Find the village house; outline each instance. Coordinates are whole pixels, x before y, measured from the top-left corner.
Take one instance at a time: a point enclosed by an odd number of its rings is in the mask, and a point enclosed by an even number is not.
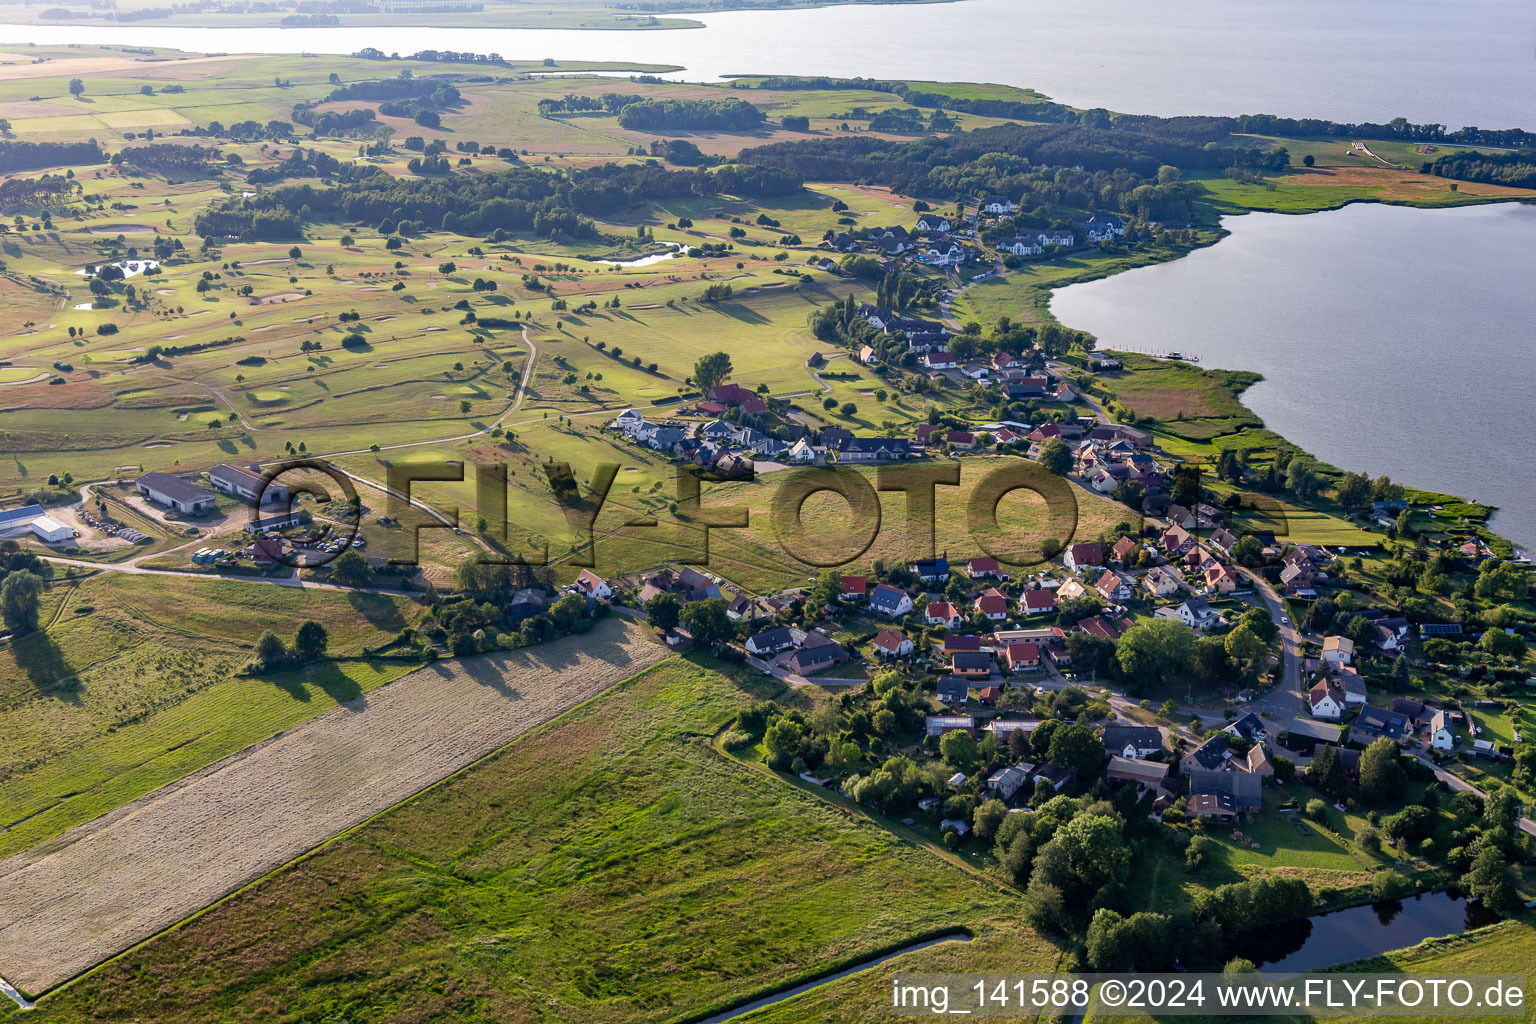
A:
[[[1377,738],[1385,737],[1398,742],[1412,735],[1412,725],[1406,717],[1388,709],[1367,704],[1361,708],[1360,713],[1351,724],[1348,733],[1349,742],[1367,746]]]
[[[906,592],[886,584],[879,584],[870,592],[868,604],[872,612],[887,618],[898,618],[910,613],[913,609],[912,599]]]
[[[966,679],[955,675],[944,675],[937,682],[937,697],[940,702],[948,707],[955,708],[962,707],[969,699],[970,682]]]
[[[737,384],[729,383],[716,386],[710,392],[711,399],[727,406],[739,408],[744,414],[759,414],[767,411],[767,405],[763,398],[754,392]]]
[[[1442,709],[1434,711],[1428,725],[1429,745],[1436,750],[1449,751],[1454,749],[1455,745],[1454,729],[1449,713]]]
[[[1143,588],[1157,598],[1166,598],[1178,593],[1184,585],[1181,577],[1170,569],[1164,566],[1156,566],[1149,570],[1142,576],[1141,581]]]
[[[1193,629],[1202,630],[1209,628],[1220,622],[1220,615],[1209,604],[1205,597],[1199,596],[1189,598],[1178,607],[1177,612],[1178,618]]]
[[[1109,754],[1129,759],[1141,759],[1164,751],[1162,732],[1157,728],[1149,726],[1106,726],[1101,735],[1106,750]]]
[[[1192,751],[1180,758],[1180,772],[1187,776],[1199,770],[1214,771],[1221,769],[1230,755],[1227,738],[1224,734],[1219,733],[1208,738]]]
[[[808,675],[822,669],[848,661],[850,656],[846,650],[834,642],[829,641],[815,646],[804,646],[794,652],[788,659],[787,666],[791,672],[801,675]]]
[[[1004,580],[1008,579],[1008,574],[1001,569],[998,560],[991,557],[983,556],[970,559],[967,564],[967,574],[974,579],[991,579]]]
[[[915,231],[929,233],[946,233],[952,230],[951,220],[940,214],[930,212],[920,215],[917,221]]]
[[[1094,214],[1085,220],[1074,222],[1074,226],[1080,230],[1088,241],[1095,244],[1105,241],[1111,241],[1124,235],[1125,223],[1122,218],[1112,214]]]
[[[1019,642],[1002,644],[1001,660],[1009,673],[1031,673],[1039,671],[1042,667],[1041,645],[1031,642]]]
[[[1137,542],[1129,536],[1123,536],[1117,540],[1111,549],[1111,554],[1115,561],[1123,567],[1129,564],[1138,548]]]
[[[861,575],[844,575],[839,577],[840,599],[846,601],[862,601],[866,599],[868,594],[868,578]]]
[[[1347,637],[1335,635],[1324,637],[1321,658],[1333,666],[1350,666],[1354,653],[1354,642]]]
[[[573,588],[590,597],[597,600],[608,600],[613,596],[613,590],[609,583],[589,569],[583,569],[573,583]]]
[[[915,648],[912,640],[900,631],[888,627],[880,630],[872,643],[872,647],[877,654],[887,658],[903,657],[911,654]]]
[[[1204,579],[1208,592],[1217,595],[1226,595],[1232,593],[1237,587],[1237,579],[1230,569],[1218,563],[1213,563],[1204,570]]]
[[[993,656],[991,652],[983,650],[972,652],[957,652],[951,658],[950,669],[953,674],[969,679],[986,679],[991,676],[993,669]]]
[[[1006,802],[1012,799],[1025,784],[1029,777],[1029,768],[1022,766],[1008,766],[992,774],[986,781],[986,787],[991,796]]]
[[[999,252],[1005,252],[1017,256],[1041,255],[1044,250],[1038,239],[1017,236],[999,239],[995,246]]]
[[[1164,517],[1169,521],[1170,526],[1176,526],[1186,530],[1193,530],[1198,526],[1198,521],[1194,512],[1178,504],[1170,504]]]
[[[927,625],[949,629],[957,628],[963,623],[964,618],[959,609],[946,600],[941,602],[931,602],[926,605],[924,616],[924,620]]]
[[[1195,538],[1185,529],[1177,525],[1173,525],[1163,532],[1159,539],[1160,544],[1168,555],[1175,558],[1180,557],[1189,552],[1196,544]]]
[[[1208,539],[1208,543],[1226,556],[1230,557],[1233,547],[1237,542],[1238,538],[1226,529],[1218,528],[1212,532]]]
[[[967,252],[963,244],[951,237],[941,235],[934,237],[919,249],[921,261],[934,266],[952,266],[964,263],[967,258]]]
[[[990,621],[996,622],[1005,621],[1008,616],[1008,599],[1001,591],[990,587],[976,598],[974,604],[975,610]]]
[[[1132,581],[1128,578],[1112,570],[1108,570],[1102,573],[1095,582],[1094,589],[1108,602],[1116,603],[1130,600],[1133,594]]]
[[[911,567],[914,574],[926,583],[943,582],[948,580],[950,573],[950,569],[946,556],[927,559],[921,559],[912,563]]]
[[[748,638],[745,645],[747,651],[760,657],[768,657],[795,646],[795,640],[789,628],[780,626],[754,635]]]
[[[1055,613],[1056,607],[1056,596],[1053,590],[1042,588],[1023,591],[1021,595],[1021,606],[1026,615]]]
[[[1267,727],[1259,716],[1252,712],[1246,712],[1227,725],[1223,731],[1243,739],[1252,741],[1265,739],[1268,735]]]
[[[872,462],[905,460],[915,454],[910,442],[901,438],[861,438],[855,437],[847,440],[837,449],[838,462]]]
[[[1080,572],[1083,568],[1103,565],[1103,556],[1101,546],[1096,542],[1084,542],[1069,545],[1063,554],[1063,563],[1066,568],[1075,572]]]
[[[1308,694],[1309,712],[1314,718],[1336,720],[1341,717],[1346,706],[1346,697],[1343,687],[1330,681],[1321,681],[1311,687]]]
[[[946,351],[926,352],[921,358],[923,366],[931,370],[939,370],[954,369],[957,365],[957,358],[951,353]]]
[[[1230,795],[1218,793],[1190,794],[1186,803],[1186,813],[1191,817],[1218,824],[1231,825],[1236,823],[1238,813],[1235,803]]]
[[[1018,208],[1017,204],[1006,196],[998,195],[989,195],[979,200],[978,207],[982,212],[998,216],[1009,214],[1016,212]]]

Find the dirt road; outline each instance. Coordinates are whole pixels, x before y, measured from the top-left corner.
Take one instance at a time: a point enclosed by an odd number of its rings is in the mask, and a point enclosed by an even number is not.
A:
[[[588,633],[521,652],[477,656],[424,668],[0,864],[0,975],[27,994],[38,995],[207,906],[239,887],[503,746],[517,736],[665,657],[667,652],[631,625],[612,617]]]

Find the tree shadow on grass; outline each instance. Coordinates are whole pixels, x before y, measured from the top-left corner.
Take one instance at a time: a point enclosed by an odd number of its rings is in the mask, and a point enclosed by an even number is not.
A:
[[[39,630],[25,637],[12,641],[13,658],[39,692],[79,705],[79,678],[64,658],[62,651],[44,631]]]
[[[373,626],[380,631],[389,632],[397,632],[406,626],[407,622],[395,601],[382,595],[354,591],[348,594],[349,604]]]
[[[771,323],[769,319],[746,306],[742,304],[733,302],[724,302],[716,304],[715,308],[725,316],[747,323],[760,325]]]

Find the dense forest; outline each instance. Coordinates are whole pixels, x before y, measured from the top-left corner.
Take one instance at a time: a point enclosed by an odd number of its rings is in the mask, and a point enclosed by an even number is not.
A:
[[[106,157],[95,140],[84,142],[29,142],[28,141],[0,141],[0,173],[7,174],[26,170],[66,165],[77,166],[102,163]]]
[[[1445,154],[1432,161],[1426,161],[1421,168],[1425,173],[1471,181],[1536,189],[1536,150],[1528,149],[1522,151],[1502,153],[1486,153],[1464,150]]]
[[[619,123],[622,128],[640,131],[702,130],[742,131],[754,129],[763,123],[764,115],[756,106],[736,98],[717,100],[643,100],[625,105],[619,112]]]
[[[561,175],[526,167],[470,176],[452,176],[427,180],[371,174],[337,186],[288,185],[204,211],[196,218],[195,231],[207,240],[230,236],[246,241],[299,239],[305,220],[331,220],[378,225],[380,231],[445,229],[465,234],[491,234],[499,230],[529,232],[539,236],[595,239],[602,236],[589,218],[614,214],[636,203],[696,195],[773,196],[791,194],[802,186],[799,176],[781,169],[730,165],[711,171],[669,171],[653,160],[640,165],[608,165]]]
[[[947,137],[901,142],[867,138],[838,138],[779,143],[743,151],[742,162],[777,167],[811,180],[850,180],[884,185],[909,196],[966,197],[989,193],[1007,194],[1025,207],[1070,207],[1080,209],[1118,209],[1137,218],[1178,224],[1191,220],[1191,203],[1202,188],[1163,168],[1210,169],[1239,165],[1278,170],[1288,165],[1288,154],[1282,149],[1263,150],[1205,146],[1138,133],[1058,125],[1005,125]]]

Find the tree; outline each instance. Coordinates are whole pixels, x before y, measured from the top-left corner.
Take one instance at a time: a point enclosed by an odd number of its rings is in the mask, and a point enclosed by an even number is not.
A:
[[[1116,820],[1104,815],[1082,814],[1059,829],[1053,841],[1060,844],[1070,869],[1082,886],[1091,891],[1123,881],[1129,871],[1130,853]]]
[[[551,606],[548,613],[552,621],[561,632],[569,632],[586,613],[587,599],[580,593],[572,592],[564,595]]]
[[[709,647],[728,642],[735,634],[735,626],[727,614],[727,605],[723,598],[711,598],[687,604],[682,610],[681,619],[696,643]]]
[[[1416,805],[1411,805],[1382,820],[1382,831],[1399,842],[1416,843],[1428,838],[1433,834],[1435,826],[1434,814],[1427,808]]]
[[[693,372],[694,383],[707,394],[714,387],[728,380],[733,371],[731,357],[722,350],[701,357],[696,361]]]
[[[1232,557],[1240,564],[1249,568],[1256,568],[1264,564],[1263,545],[1259,540],[1251,535],[1245,535],[1232,546]]]
[[[263,670],[275,668],[288,659],[288,651],[283,641],[272,630],[266,630],[257,641],[255,652],[255,659],[257,666]]]
[[[372,580],[372,571],[362,555],[352,550],[346,550],[331,565],[331,581],[346,586],[360,587],[368,585]]]
[[[302,250],[297,246],[292,246],[288,252],[289,258],[296,260],[302,257]]]
[[[316,620],[306,620],[296,632],[293,648],[293,655],[301,661],[307,662],[317,660],[325,656],[328,645],[328,635],[324,626]]]
[[[1240,623],[1225,637],[1224,646],[1227,657],[1233,668],[1237,670],[1243,680],[1252,682],[1267,665],[1270,652],[1267,643],[1246,623]]]
[[[1073,457],[1069,448],[1058,438],[1051,438],[1042,445],[1038,460],[1039,464],[1053,474],[1064,477],[1071,469],[1073,464]]]
[[[1134,689],[1147,690],[1160,686],[1188,671],[1193,662],[1195,639],[1193,631],[1179,620],[1158,618],[1134,626],[1123,635],[1116,646],[1116,660],[1121,670]]]
[[[665,631],[675,628],[679,624],[682,604],[674,594],[661,594],[651,599],[646,606],[647,620],[650,625],[657,629]]]
[[[1471,868],[1463,878],[1462,887],[1470,894],[1496,913],[1507,915],[1518,910],[1521,904],[1516,888],[1516,882],[1513,871],[1495,845],[1485,845],[1473,860]]]
[[[18,636],[27,634],[37,630],[40,598],[44,588],[43,578],[30,571],[9,571],[0,585],[0,615],[9,631]]]
[[[940,741],[940,753],[946,763],[960,771],[970,771],[976,764],[979,757],[977,743],[970,733],[962,729],[945,732]]]
[[[1317,789],[1336,797],[1341,793],[1345,784],[1345,770],[1338,756],[1337,748],[1331,745],[1325,745],[1305,768],[1306,780]]]
[[[769,765],[776,770],[784,770],[798,754],[804,730],[800,723],[787,717],[782,717],[768,727],[764,737],[764,743]]]
[[[1008,809],[1001,800],[994,798],[982,803],[975,813],[972,824],[973,829],[978,838],[988,842],[992,841],[999,827],[1008,814]]]
[[[85,91],[85,86],[82,80],[78,78],[74,78],[69,83],[68,90],[72,96],[79,98]]]
[[[1501,629],[1491,628],[1485,631],[1479,643],[1480,648],[1492,657],[1505,657],[1522,660],[1526,653],[1527,643],[1519,634],[1507,633]]]
[[[1047,753],[1049,760],[1062,767],[1075,770],[1081,778],[1088,778],[1104,764],[1105,748],[1101,739],[1085,726],[1073,722],[1058,727],[1051,736]]]
[[[1369,802],[1380,805],[1392,802],[1400,798],[1406,784],[1406,774],[1399,760],[1399,751],[1395,742],[1384,736],[1374,741],[1361,755],[1359,765],[1359,782],[1362,793]]]
[[[1183,466],[1176,470],[1170,496],[1171,502],[1191,509],[1199,503],[1201,490],[1199,470],[1197,467]]]

